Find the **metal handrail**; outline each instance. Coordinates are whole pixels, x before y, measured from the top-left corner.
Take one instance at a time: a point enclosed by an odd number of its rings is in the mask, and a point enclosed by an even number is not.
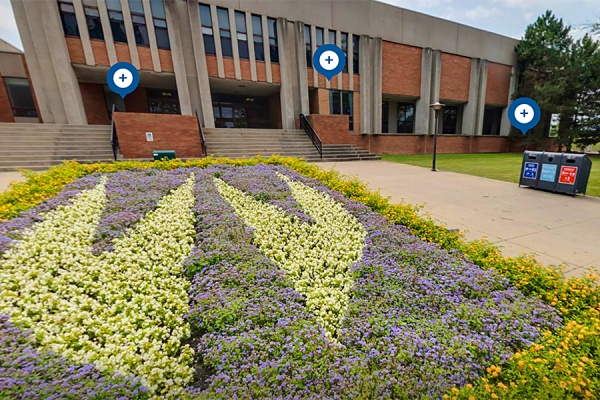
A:
[[[114,160],[116,161],[117,159],[118,145],[118,138],[116,130],[116,127],[114,123],[114,114],[118,109],[116,105],[112,103],[111,114],[111,142]]]
[[[300,114],[299,118],[300,120],[300,126],[307,134],[316,148],[319,153],[321,158],[323,158],[323,146],[322,141],[304,114]]]
[[[207,153],[206,142],[203,130],[198,113],[197,109],[196,108],[195,113],[199,129],[202,151],[203,156],[206,157]]]

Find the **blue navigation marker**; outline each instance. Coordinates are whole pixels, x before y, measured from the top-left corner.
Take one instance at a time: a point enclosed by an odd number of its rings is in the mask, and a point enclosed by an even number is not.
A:
[[[508,114],[508,118],[513,126],[518,129],[525,135],[528,130],[533,128],[539,123],[541,111],[538,105],[534,100],[524,97],[523,98],[519,98],[513,101],[509,107]]]
[[[119,95],[123,98],[128,94],[134,91],[137,87],[139,83],[139,74],[136,68],[132,65],[126,62],[119,62],[110,67],[107,76],[107,84],[111,90]]]
[[[326,77],[329,81],[343,70],[346,63],[346,57],[343,51],[338,46],[331,44],[325,44],[316,50],[313,56],[313,66],[318,73]]]

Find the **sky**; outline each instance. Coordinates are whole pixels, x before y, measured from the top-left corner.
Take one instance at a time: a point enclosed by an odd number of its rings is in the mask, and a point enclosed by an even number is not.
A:
[[[574,37],[580,36],[584,30],[585,25],[600,20],[600,0],[379,0],[387,3],[431,15],[454,21],[514,38],[521,38],[528,24],[532,22],[547,9],[551,9],[555,14],[574,27]],[[9,0],[0,0],[0,38],[21,49],[22,47]],[[24,0],[28,1],[54,1],[52,0]],[[275,1],[287,1],[285,0],[271,0]],[[309,0],[295,0],[299,1],[311,1]]]

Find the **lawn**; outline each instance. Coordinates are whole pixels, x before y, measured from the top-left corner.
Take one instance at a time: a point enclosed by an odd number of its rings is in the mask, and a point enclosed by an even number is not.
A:
[[[483,177],[510,182],[518,183],[521,169],[522,154],[439,154],[437,157],[437,169]],[[382,155],[383,159],[389,161],[413,165],[422,167],[431,168],[432,159],[432,155]],[[592,157],[592,161],[593,165],[587,189],[587,195],[600,196],[600,158],[596,157]]]
[[[298,160],[274,157],[237,160],[211,159],[146,163],[128,162],[85,165],[69,163],[32,176],[0,196],[0,399],[256,399],[260,398],[345,399],[596,399],[600,388],[598,365],[600,361],[600,291],[596,275],[565,280],[559,269],[543,267],[530,257],[503,257],[497,247],[484,241],[466,242],[462,236],[418,215],[418,207],[390,203],[361,182]]]

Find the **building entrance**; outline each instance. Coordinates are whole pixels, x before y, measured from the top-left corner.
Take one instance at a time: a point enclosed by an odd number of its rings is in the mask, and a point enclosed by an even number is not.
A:
[[[267,129],[271,128],[271,123],[268,97],[240,95],[224,94],[213,93],[212,98],[213,110],[216,128],[254,128]]]

